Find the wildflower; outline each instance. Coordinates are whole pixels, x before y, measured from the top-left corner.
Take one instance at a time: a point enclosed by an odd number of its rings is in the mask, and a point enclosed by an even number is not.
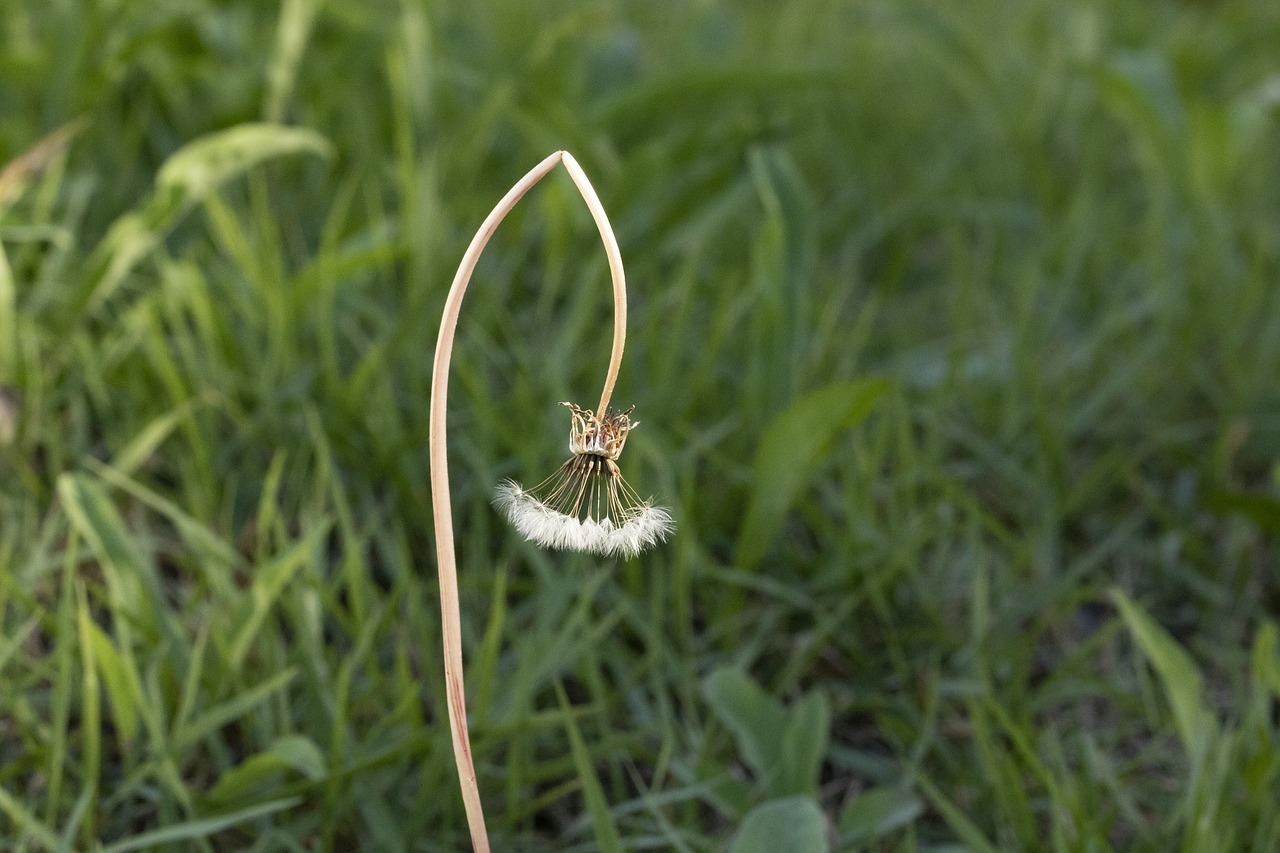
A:
[[[623,477],[617,462],[630,430],[639,425],[630,420],[631,409],[620,413],[607,411],[602,418],[571,403],[561,403],[571,410],[570,457],[553,475],[529,490],[509,479],[498,487],[494,503],[525,538],[547,548],[578,551],[631,558],[651,546],[667,539],[675,525],[668,511],[640,498]]]

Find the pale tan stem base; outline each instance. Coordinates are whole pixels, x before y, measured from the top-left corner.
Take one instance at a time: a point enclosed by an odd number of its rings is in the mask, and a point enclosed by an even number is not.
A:
[[[471,749],[466,714],[456,560],[448,476],[446,440],[446,421],[449,369],[455,333],[462,299],[483,249],[503,219],[526,192],[558,164],[562,162],[588,206],[602,238],[609,264],[614,296],[614,332],[611,356],[597,415],[603,417],[615,385],[625,342],[626,304],[625,280],[619,247],[599,199],[575,158],[560,150],[543,160],[515,184],[489,214],[469,245],[457,270],[445,303],[433,364],[429,430],[430,475],[441,603],[444,662],[448,713],[457,767],[473,845],[475,853],[486,853],[490,850]]]

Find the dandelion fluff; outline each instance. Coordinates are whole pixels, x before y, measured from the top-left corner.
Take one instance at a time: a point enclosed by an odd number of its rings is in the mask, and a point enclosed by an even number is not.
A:
[[[494,504],[525,539],[550,549],[582,551],[607,556],[630,558],[667,539],[675,529],[670,512],[639,497],[622,476],[616,460],[632,427],[628,412],[608,414],[600,420],[594,414],[567,403],[574,416],[569,445],[573,455],[552,476],[530,490],[509,479],[496,489]]]

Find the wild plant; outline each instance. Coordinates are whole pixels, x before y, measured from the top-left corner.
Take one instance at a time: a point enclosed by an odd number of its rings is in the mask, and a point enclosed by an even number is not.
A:
[[[553,475],[528,490],[511,480],[499,485],[494,503],[525,538],[545,547],[583,551],[608,556],[632,557],[669,536],[675,528],[669,512],[640,497],[624,480],[617,462],[631,429],[638,425],[630,419],[631,409],[619,413],[609,408],[625,344],[627,307],[625,277],[619,246],[599,198],[576,160],[566,151],[556,151],[532,169],[511,188],[482,223],[463,256],[445,302],[433,366],[429,422],[430,473],[441,602],[443,646],[448,712],[455,756],[473,847],[479,853],[490,850],[471,749],[466,714],[456,560],[447,465],[446,420],[449,369],[461,302],[484,247],[506,215],[529,189],[559,164],[563,164],[586,203],[603,240],[613,286],[614,328],[611,355],[600,400],[595,412],[564,402],[571,412],[570,457]]]

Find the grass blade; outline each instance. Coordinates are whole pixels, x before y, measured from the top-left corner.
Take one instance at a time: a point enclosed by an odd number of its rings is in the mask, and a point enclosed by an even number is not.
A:
[[[301,798],[295,797],[261,804],[223,815],[192,820],[157,829],[102,848],[101,853],[124,853],[170,843],[203,839],[232,826],[292,808],[302,802]]]
[[[890,385],[884,379],[843,381],[810,393],[773,419],[762,436],[755,457],[749,503],[738,535],[737,560],[745,568],[754,567],[761,559],[781,528],[784,517],[809,481],[814,470],[828,453],[840,432],[866,418]]]
[[[1155,669],[1164,687],[1171,706],[1178,734],[1193,761],[1203,754],[1217,729],[1213,717],[1203,704],[1203,680],[1190,657],[1172,637],[1121,591],[1113,589],[1111,596],[1139,647]]]
[[[556,691],[561,710],[565,728],[569,738],[573,760],[581,786],[584,799],[591,818],[597,847],[603,853],[621,853],[623,847],[615,822],[595,772],[592,759],[576,723],[573,711],[561,683],[556,681]]]
[[[199,202],[230,180],[241,176],[257,165],[277,157],[306,154],[328,157],[332,155],[332,146],[322,135],[310,129],[266,123],[245,123],[208,135],[187,144],[168,158],[158,171],[156,183],[159,192],[176,192],[188,204]]]
[[[27,809],[23,803],[11,795],[4,787],[0,786],[0,811],[5,813],[18,831],[18,837],[28,837],[33,838],[47,849],[54,849],[58,843],[57,836],[33,814]]]
[[[189,745],[231,721],[240,717],[275,693],[288,685],[297,674],[295,669],[289,668],[239,695],[210,709],[179,729],[174,735],[173,742],[177,749]]]

